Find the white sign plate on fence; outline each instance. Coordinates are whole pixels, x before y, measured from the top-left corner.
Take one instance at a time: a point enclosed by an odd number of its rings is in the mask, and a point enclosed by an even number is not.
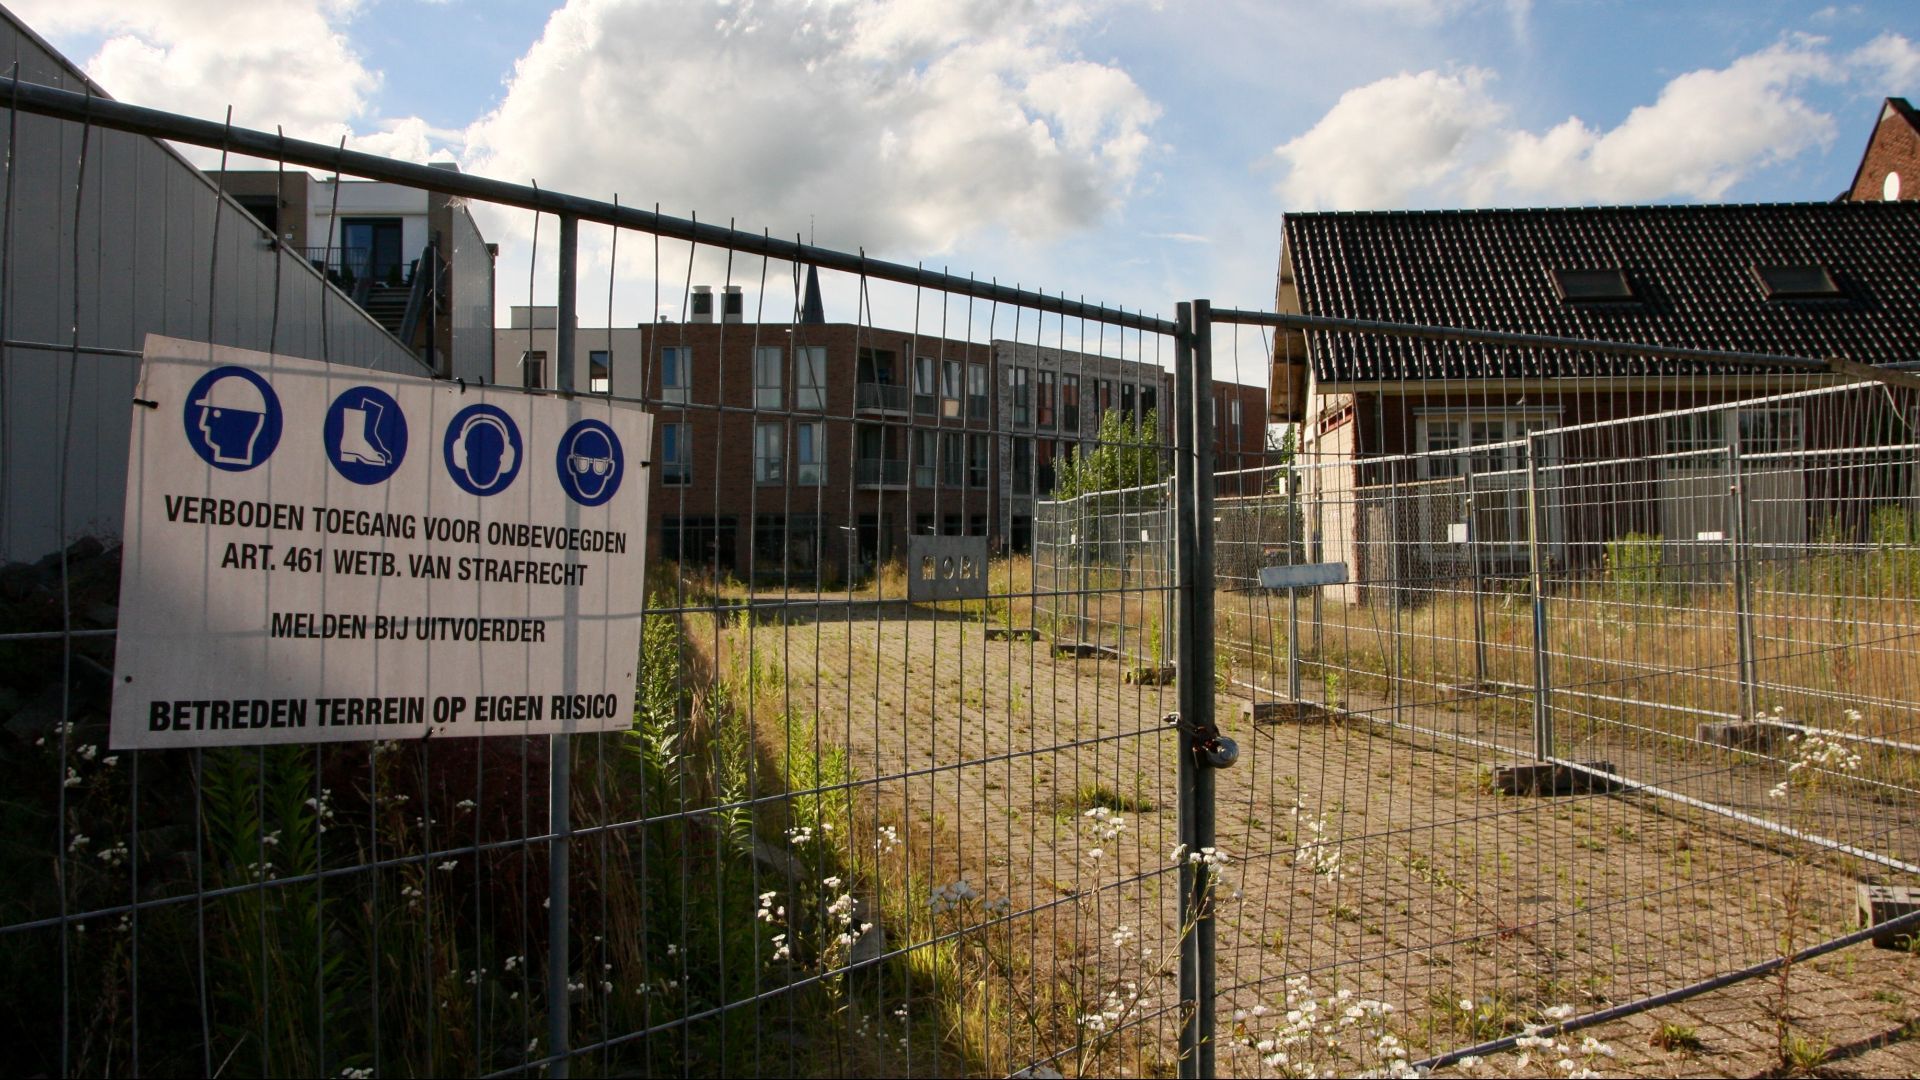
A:
[[[1289,589],[1342,584],[1348,581],[1347,563],[1342,562],[1299,564],[1263,567],[1259,572],[1259,580],[1262,587],[1269,589]]]
[[[1468,524],[1464,522],[1448,524],[1447,542],[1454,544],[1464,544],[1468,542]]]
[[[1697,533],[1696,540],[1703,542],[1723,542],[1725,539],[1724,531],[1716,530],[1710,531],[1701,531]]]
[[[114,749],[612,731],[630,726],[641,625],[651,418],[636,409],[585,396],[572,400],[473,387],[150,336],[133,409],[111,735]]]

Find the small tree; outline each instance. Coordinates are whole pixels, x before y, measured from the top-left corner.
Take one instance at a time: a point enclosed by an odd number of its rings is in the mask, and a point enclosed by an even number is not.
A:
[[[1094,446],[1061,461],[1056,466],[1054,498],[1064,500],[1086,495],[1158,484],[1166,477],[1167,462],[1159,441],[1158,419],[1154,411],[1147,411],[1136,428],[1131,418],[1111,409],[1103,414]]]

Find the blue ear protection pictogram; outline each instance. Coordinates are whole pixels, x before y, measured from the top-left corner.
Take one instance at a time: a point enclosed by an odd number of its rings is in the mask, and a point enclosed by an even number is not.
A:
[[[509,476],[513,473],[516,455],[511,434],[503,420],[485,413],[472,416],[462,426],[453,443],[453,460],[455,467],[473,479],[469,469],[467,439],[469,433],[477,426],[490,427],[498,431],[503,444],[495,474],[495,482],[502,476]],[[489,487],[492,483],[480,483],[476,480],[475,485],[482,488]]]
[[[475,495],[490,495],[508,487],[516,476],[522,455],[517,427],[504,412],[491,405],[474,405],[456,415],[449,427],[444,450],[449,471],[456,483],[465,490]],[[498,436],[497,460],[489,462],[484,451],[492,449],[479,442],[478,435],[489,430]]]

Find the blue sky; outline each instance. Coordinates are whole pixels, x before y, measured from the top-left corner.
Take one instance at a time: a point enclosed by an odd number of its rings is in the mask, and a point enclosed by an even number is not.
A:
[[[800,4],[775,0],[578,0],[555,9],[499,0],[144,0],[18,0],[13,10],[123,99],[210,117],[233,105],[237,123],[352,144],[401,157],[457,160],[469,171],[636,203],[789,235],[815,228],[820,242],[1159,311],[1193,295],[1240,307],[1269,305],[1282,212],[1307,209],[1826,199],[1847,187],[1883,96],[1920,96],[1920,34],[1909,3],[1478,3],[1471,0],[1364,0],[1350,3],[907,0]],[[483,214],[488,235],[503,242],[501,303],[524,298],[528,216]],[[615,296],[618,321],[645,317],[652,298],[651,254],[624,242]],[[604,240],[585,236],[586,280],[606,272]],[[851,317],[851,286],[829,284],[830,316]],[[582,298],[587,312],[605,311],[605,290]]]

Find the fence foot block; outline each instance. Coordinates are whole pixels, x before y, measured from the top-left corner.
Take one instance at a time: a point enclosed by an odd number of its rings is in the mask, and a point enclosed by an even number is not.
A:
[[[1463,700],[1485,697],[1504,696],[1508,691],[1496,682],[1475,682],[1470,681],[1443,685],[1442,691]]]
[[[1118,650],[1112,647],[1090,642],[1058,642],[1055,647],[1055,656],[1063,658],[1088,659],[1119,658]]]
[[[1124,673],[1123,682],[1130,685],[1157,686],[1171,685],[1175,680],[1177,667],[1170,665],[1145,665],[1135,667]]]
[[[1857,886],[1858,917],[1862,928],[1874,926],[1920,909],[1920,889],[1904,886],[1892,886],[1861,884]],[[1871,941],[1876,948],[1907,950],[1920,935],[1920,930],[1909,929],[1875,934]]]
[[[1758,753],[1774,753],[1791,730],[1780,725],[1762,721],[1722,721],[1701,723],[1696,726],[1696,739],[1709,744]]]
[[[1610,761],[1582,762],[1580,770],[1562,764],[1539,762],[1495,766],[1494,783],[1497,790],[1509,795],[1553,795],[1610,791],[1619,786],[1617,781],[1593,773],[1615,774],[1616,770]]]
[[[1332,715],[1322,706],[1305,701],[1296,702],[1266,701],[1266,702],[1242,702],[1240,713],[1243,721],[1253,725],[1267,725],[1291,723],[1318,723],[1332,720]]]

